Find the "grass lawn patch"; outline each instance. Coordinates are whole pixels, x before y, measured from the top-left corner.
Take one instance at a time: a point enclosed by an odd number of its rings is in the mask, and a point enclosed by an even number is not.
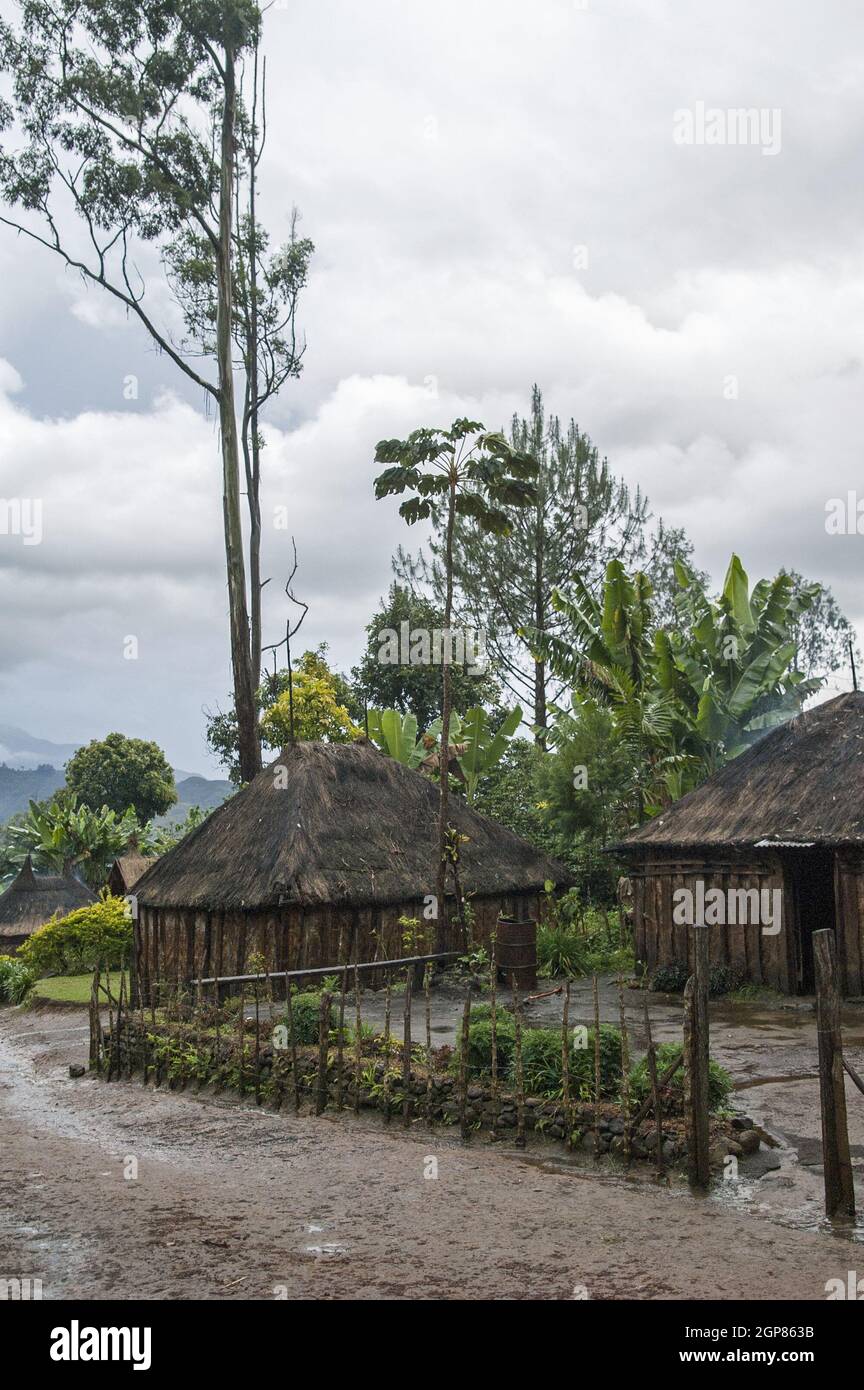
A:
[[[88,973],[79,975],[46,977],[37,981],[32,994],[33,1001],[39,1000],[86,1005],[89,1001],[92,987],[92,975]],[[110,987],[112,995],[116,998],[119,992],[121,972],[115,971],[110,974]],[[104,996],[100,993],[100,1003],[108,1003]],[[126,976],[126,984],[128,989],[128,970]]]

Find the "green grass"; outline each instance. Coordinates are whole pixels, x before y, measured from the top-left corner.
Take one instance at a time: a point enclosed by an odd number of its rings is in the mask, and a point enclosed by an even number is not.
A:
[[[47,977],[37,981],[32,994],[33,1000],[43,999],[60,1002],[66,1002],[85,1005],[89,1002],[92,985],[92,975],[88,973],[80,975]],[[110,988],[112,994],[116,1000],[119,991],[121,972],[117,971],[110,974]],[[100,1003],[107,1003],[104,994],[100,994]],[[126,972],[126,983],[128,989],[128,972]]]

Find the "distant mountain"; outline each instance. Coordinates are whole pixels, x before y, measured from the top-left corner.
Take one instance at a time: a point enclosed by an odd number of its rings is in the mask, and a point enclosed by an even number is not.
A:
[[[47,764],[35,768],[17,769],[0,765],[0,825],[17,812],[26,811],[30,800],[43,800],[51,796],[56,790],[64,785],[65,778],[63,772]]]
[[[216,808],[230,795],[238,789],[230,781],[219,779],[207,779],[194,774],[176,782],[178,800],[159,822],[173,824],[183,820],[194,805],[204,809]]]
[[[29,801],[46,799],[65,784],[63,767],[80,745],[57,743],[36,737],[16,726],[0,724],[0,826],[17,812],[26,811]],[[179,769],[173,769],[179,800],[161,821],[174,823],[183,820],[193,805],[208,809],[220,805],[236,788],[227,779],[210,779]]]
[[[61,770],[80,745],[55,743],[49,740],[38,738],[15,726],[0,724],[0,764],[5,764],[7,768],[22,769],[38,769],[47,765]]]

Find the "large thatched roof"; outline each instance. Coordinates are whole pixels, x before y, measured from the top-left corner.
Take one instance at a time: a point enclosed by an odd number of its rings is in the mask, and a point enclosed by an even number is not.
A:
[[[49,921],[58,910],[63,915],[95,901],[94,894],[75,877],[58,875],[52,876],[34,874],[29,857],[15,878],[0,897],[0,950],[3,941],[25,937]]]
[[[434,891],[433,867],[438,787],[364,741],[352,744],[299,743],[284,750],[277,760],[149,869],[135,887],[139,906],[247,909],[292,904],[310,906],[326,904],[381,905],[416,899]],[[468,839],[460,848],[462,889],[484,896],[539,889],[546,879],[569,883],[567,870],[506,829],[470,809],[460,796],[451,797],[451,820]]]
[[[806,712],[774,730],[662,814],[630,833],[616,849],[628,853],[650,848],[745,847],[779,844],[864,845],[864,692],[843,694]]]

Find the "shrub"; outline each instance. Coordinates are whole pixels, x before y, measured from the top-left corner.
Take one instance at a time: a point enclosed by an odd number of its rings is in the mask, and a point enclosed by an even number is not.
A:
[[[556,1028],[526,1028],[522,1036],[523,1077],[526,1094],[556,1097],[563,1092],[563,1077],[561,1031]],[[610,1025],[600,1025],[600,1097],[609,1098],[617,1095],[621,1078],[621,1037],[618,1029]],[[571,1094],[593,1099],[595,1083],[594,1029],[587,1032],[587,1047],[576,1047],[576,1035],[571,1032],[570,1055]],[[515,1083],[515,1058],[510,1067],[510,1080]]]
[[[600,1024],[600,1088],[601,1098],[611,1098],[617,1094],[622,1076],[621,1053],[621,1035],[618,1028],[609,1024]],[[578,1092],[587,1098],[593,1098],[595,1090],[595,1032],[591,1027],[587,1034],[587,1044],[584,1048],[571,1046],[570,1062],[571,1082],[574,1093]]]
[[[490,1005],[478,1005],[473,1011],[469,1028],[467,1068],[470,1076],[490,1074],[492,1067],[492,1030]],[[509,1067],[512,1057],[515,1034],[515,1027],[512,1015],[499,1005],[496,1014],[496,1045],[498,1072],[502,1077]],[[453,1059],[454,1068],[458,1069],[461,1057],[461,1032],[458,1037]]]
[[[586,962],[589,950],[589,939],[574,927],[558,922],[538,925],[537,935],[537,960],[539,972],[544,977],[568,976],[577,977],[586,973]]]
[[[723,1108],[732,1088],[732,1077],[713,1059],[709,1059],[709,1075],[708,1098],[709,1109],[713,1112]],[[631,1071],[629,1081],[631,1098],[638,1103],[645,1099],[650,1091],[650,1078],[646,1061],[644,1057]],[[664,1095],[675,1108],[680,1109],[683,1102],[683,1064],[664,1088]],[[675,1043],[664,1043],[657,1048],[656,1057],[658,1076],[662,1076],[664,1071],[681,1051],[680,1045]]]
[[[36,981],[36,975],[20,960],[8,955],[1,955],[0,960],[0,1001],[18,1005],[27,997]]]
[[[712,998],[724,996],[738,989],[742,983],[741,972],[728,965],[718,965],[711,968],[709,978],[709,994]]]
[[[313,1045],[319,1042],[319,1025],[321,1001],[321,992],[316,993],[306,992],[292,996],[291,1005],[297,1045]],[[331,1002],[330,1020],[331,1028],[338,1028],[338,1006]],[[288,1027],[289,1023],[287,1010],[282,1022]],[[290,1044],[291,1039],[289,1030],[288,1039]]]
[[[688,966],[680,962],[674,962],[656,968],[650,982],[651,989],[657,992],[672,993],[682,993],[686,985],[690,972]],[[740,972],[725,963],[711,967],[709,978],[709,996],[720,997],[738,989],[743,981]]]
[[[651,977],[650,984],[651,991],[664,993],[683,993],[689,974],[687,966],[679,962],[671,962],[657,967]]]
[[[39,977],[49,974],[76,974],[95,969],[97,965],[116,970],[131,956],[133,933],[131,914],[126,900],[106,893],[97,902],[74,911],[65,917],[53,919],[30,936],[18,950],[19,958]]]
[[[556,1096],[560,1094],[563,1086],[562,1053],[562,1040],[560,1031],[546,1028],[527,1028],[522,1031],[522,1055],[524,1086],[526,1094],[537,1096]],[[511,1065],[511,1079],[515,1081],[515,1058]]]

